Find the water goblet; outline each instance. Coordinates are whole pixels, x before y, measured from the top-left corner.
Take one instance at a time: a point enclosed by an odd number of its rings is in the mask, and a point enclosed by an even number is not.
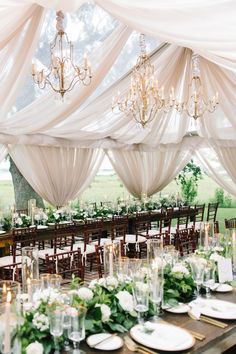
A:
[[[85,322],[86,308],[82,306],[80,306],[70,312],[70,324],[68,328],[68,337],[73,343],[74,350],[73,351],[74,354],[85,354],[85,352],[79,349],[79,344],[85,337]]]
[[[143,264],[139,269],[136,274],[134,274],[133,278],[132,287],[133,297],[135,310],[138,312],[138,319],[139,325],[143,323],[142,313],[143,314],[148,310],[149,304],[149,294],[150,292],[148,278],[149,280],[149,268],[148,268]]]
[[[56,308],[49,313],[49,321],[50,333],[53,337],[54,339],[55,353],[58,354],[59,354],[59,348],[60,350],[58,343],[58,338],[62,336],[63,334],[63,325],[64,313],[63,308]]]
[[[201,259],[198,257],[194,257],[190,258],[189,262],[191,269],[192,276],[194,281],[195,282],[197,291],[196,292],[196,298],[199,298],[200,296],[200,289],[203,283],[204,276],[204,272],[206,265],[206,260]]]
[[[215,281],[215,277],[216,267],[215,262],[211,261],[208,261],[206,266],[204,270],[204,275],[203,286],[205,287],[206,291],[206,298],[213,298],[215,297],[211,295],[210,290],[213,286],[214,288]]]

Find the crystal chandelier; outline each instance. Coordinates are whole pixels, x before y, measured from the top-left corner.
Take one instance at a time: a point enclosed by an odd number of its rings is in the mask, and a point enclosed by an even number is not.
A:
[[[208,98],[205,92],[201,82],[200,75],[200,66],[199,64],[200,60],[199,55],[193,53],[192,58],[192,68],[193,76],[191,81],[188,87],[188,92],[186,101],[180,102],[176,100],[175,107],[177,111],[181,113],[186,111],[188,115],[196,120],[198,118],[203,116],[206,111],[210,112],[210,113],[214,112],[219,102],[218,91],[212,98]]]
[[[140,38],[140,47],[141,51],[131,75],[131,79],[130,86],[125,95],[121,97],[118,92],[117,98],[113,97],[112,104],[112,111],[114,112],[118,111],[126,113],[126,115],[132,118],[140,125],[144,128],[146,124],[154,120],[159,110],[167,112],[174,106],[175,101],[174,92],[174,88],[171,89],[171,93],[167,99],[165,98],[164,87],[159,88],[158,81],[155,75],[155,70],[154,65],[151,64],[150,59],[146,52],[145,36],[141,33]]]
[[[91,67],[85,54],[82,66],[79,66],[74,63],[73,44],[69,41],[63,25],[64,15],[62,11],[58,11],[56,14],[57,23],[56,24],[57,33],[54,39],[50,44],[50,65],[48,69],[44,69],[38,70],[35,63],[32,63],[32,73],[33,79],[40,89],[44,89],[48,84],[56,92],[60,94],[63,100],[65,93],[71,91],[78,82],[82,82],[86,86],[90,84],[92,76],[91,73]]]

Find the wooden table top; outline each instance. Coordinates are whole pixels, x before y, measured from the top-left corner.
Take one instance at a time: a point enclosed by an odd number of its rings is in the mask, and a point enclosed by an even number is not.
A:
[[[177,315],[170,313],[165,312],[162,316],[163,320],[180,327],[198,332],[205,335],[206,339],[202,341],[196,340],[195,345],[190,349],[180,353],[198,353],[215,354],[219,354],[236,345],[236,320],[232,321],[221,320],[229,325],[226,329],[222,329],[207,323],[191,319],[187,314],[179,314]],[[216,296],[219,299],[236,303],[236,288],[232,292],[221,294],[218,293]],[[81,343],[81,348],[88,354],[93,354],[101,352],[101,351],[89,348],[89,346],[85,342]],[[120,349],[111,352],[117,354],[131,354],[132,352],[125,345]],[[236,348],[232,349],[232,353],[236,353]],[[159,353],[168,353],[166,352],[156,351]]]

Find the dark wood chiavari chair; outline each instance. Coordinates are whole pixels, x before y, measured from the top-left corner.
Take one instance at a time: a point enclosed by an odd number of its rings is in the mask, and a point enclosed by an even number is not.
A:
[[[78,248],[77,250],[64,252],[62,251],[58,253],[51,255],[46,254],[45,259],[46,272],[48,273],[61,275],[64,278],[70,279],[73,274],[77,277],[78,277],[82,280],[84,280],[84,266],[82,257],[80,249]]]
[[[180,256],[183,256],[191,254],[196,250],[198,242],[198,238],[199,234],[197,230],[196,230],[192,227],[193,228],[189,228],[177,230],[175,241],[175,245],[176,249],[180,252]]]
[[[208,221],[212,221],[215,222],[216,220],[217,212],[219,204],[220,203],[209,203],[208,205],[207,216],[206,220]]]
[[[10,280],[17,281],[21,282],[21,272],[22,266],[21,262],[17,263],[14,263],[6,265],[0,266],[0,279],[3,280]],[[1,265],[1,261],[0,263]]]
[[[236,218],[232,218],[230,219],[225,219],[225,228],[228,229],[232,229],[236,228]]]

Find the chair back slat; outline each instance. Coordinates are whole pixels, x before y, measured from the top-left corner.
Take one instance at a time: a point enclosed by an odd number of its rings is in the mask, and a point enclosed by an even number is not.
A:
[[[207,215],[207,219],[205,220],[210,221],[211,221],[215,222],[216,220],[217,212],[219,204],[220,203],[209,203],[208,206]]]

